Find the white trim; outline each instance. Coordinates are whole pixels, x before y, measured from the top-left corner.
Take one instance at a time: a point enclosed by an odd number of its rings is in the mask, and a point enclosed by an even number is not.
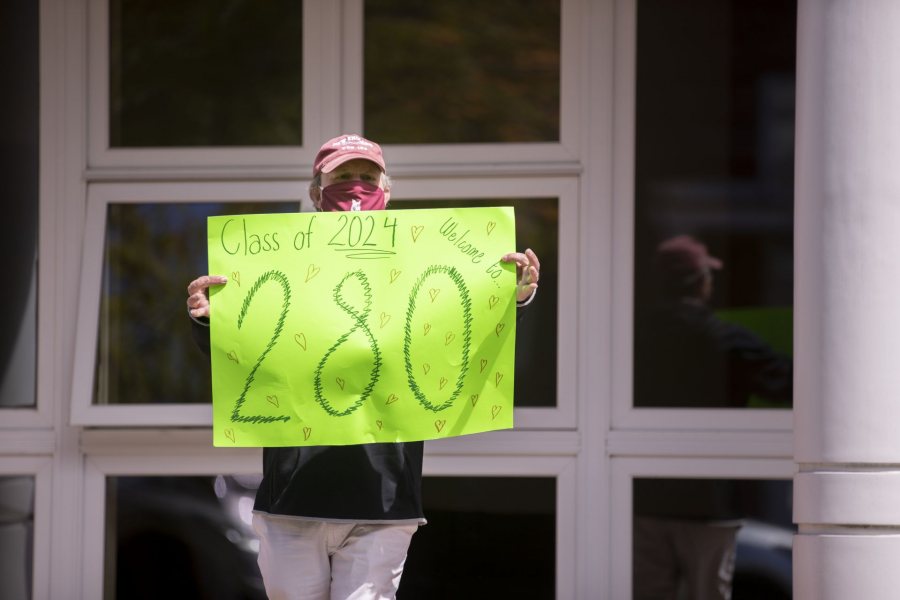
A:
[[[365,90],[364,79],[364,59],[365,13],[364,0],[342,0],[343,10],[340,28],[340,62],[336,67],[336,71],[342,73],[340,108],[340,132],[364,134],[363,107]],[[386,150],[387,163],[393,175],[396,165],[392,153]],[[390,85],[390,82],[382,82],[383,85]]]
[[[261,448],[213,448],[211,428],[177,429],[155,428],[151,429],[85,429],[81,435],[81,451],[92,457],[109,456],[121,458],[127,456],[203,456],[221,459],[228,457],[238,457],[242,460],[254,460],[261,466]],[[504,430],[438,440],[430,440],[425,443],[425,455],[431,457],[501,456],[516,457],[536,455],[574,458],[579,453],[580,437],[575,431],[538,431]]]
[[[50,430],[32,430],[21,428],[17,430],[3,431],[0,435],[0,459],[4,456],[12,456],[19,457],[39,455],[50,456],[57,450],[57,441],[54,432]]]
[[[0,477],[11,476],[33,476],[35,485],[33,513],[34,517],[32,568],[32,598],[37,599],[50,598],[50,584],[51,564],[50,559],[51,537],[51,509],[52,459],[48,457],[12,457],[0,456]]]
[[[613,427],[617,429],[661,428],[687,430],[703,428],[741,430],[771,430],[790,431],[792,426],[791,410],[761,409],[662,409],[636,408],[632,406],[633,343],[634,231],[634,185],[636,50],[636,0],[618,0],[616,13],[615,88],[614,170],[613,257],[613,344],[617,350],[613,355],[612,379],[613,385]]]
[[[581,80],[585,82],[581,105],[582,151],[584,170],[581,181],[578,221],[578,307],[577,386],[578,402],[577,423],[582,442],[578,459],[578,493],[577,512],[578,532],[575,538],[577,583],[576,598],[605,600],[610,584],[609,556],[622,550],[610,542],[609,476],[610,464],[606,444],[610,426],[612,358],[618,351],[610,333],[614,323],[612,278],[613,200],[613,157],[617,149],[613,144],[614,98],[615,0],[594,0],[588,3],[581,24],[584,59],[579,62]]]
[[[795,469],[791,459],[705,458],[700,459],[680,458],[656,457],[612,459],[611,498],[611,546],[620,550],[610,553],[610,598],[632,598],[632,529],[633,525],[632,502],[632,482],[634,478],[651,477],[692,477],[738,479],[792,479]]]
[[[697,457],[720,458],[729,457],[790,459],[793,455],[793,441],[791,432],[773,431],[699,431],[654,430],[650,431],[614,431],[609,434],[607,450],[610,457],[642,457],[661,456],[670,458],[675,457]]]

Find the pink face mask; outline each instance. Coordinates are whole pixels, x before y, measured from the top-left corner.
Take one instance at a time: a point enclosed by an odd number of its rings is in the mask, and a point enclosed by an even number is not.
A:
[[[321,209],[326,212],[339,211],[356,211],[381,210],[385,209],[385,202],[384,191],[376,185],[360,181],[348,181],[330,185],[321,189]]]

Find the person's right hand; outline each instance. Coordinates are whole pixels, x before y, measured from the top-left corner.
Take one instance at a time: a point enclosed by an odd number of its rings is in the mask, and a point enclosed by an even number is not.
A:
[[[221,285],[227,283],[227,277],[216,275],[204,275],[192,281],[187,288],[188,294],[187,305],[189,312],[193,318],[210,317],[210,306],[208,294],[208,288],[212,285]]]

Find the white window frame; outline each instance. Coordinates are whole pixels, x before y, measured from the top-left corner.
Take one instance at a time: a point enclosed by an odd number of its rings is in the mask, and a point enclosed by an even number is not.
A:
[[[72,382],[71,423],[75,425],[189,426],[194,425],[212,426],[212,410],[210,404],[110,405],[97,405],[92,403],[99,324],[103,261],[107,208],[110,203],[178,203],[191,202],[268,201],[292,202],[307,196],[305,187],[297,182],[224,182],[210,183],[185,182],[181,183],[115,184],[94,184],[89,187],[76,332],[76,348]],[[186,289],[188,282],[173,282],[173,287]],[[309,209],[308,197],[303,204]],[[206,235],[203,231],[197,231],[198,236]],[[185,304],[185,320],[189,319]]]
[[[276,169],[281,173],[299,173],[302,166],[311,165],[322,136],[324,121],[313,117],[329,110],[328,98],[339,94],[338,90],[326,89],[329,72],[335,72],[339,67],[335,59],[321,50],[328,42],[327,27],[333,23],[331,3],[324,0],[303,0],[303,40],[302,44],[303,112],[302,120],[303,142],[300,146],[219,147],[110,148],[109,31],[109,0],[88,0],[88,156],[89,176],[101,178],[123,167],[138,167],[145,171],[149,168],[165,169],[178,168],[188,165],[198,169],[228,169],[228,173],[219,173],[219,177],[234,176],[235,172],[251,172],[254,168],[267,167]]]
[[[302,176],[309,172],[319,144],[340,132],[363,132],[363,0],[304,0],[303,51],[303,145],[291,147],[208,147],[110,148],[109,143],[109,0],[89,0],[88,71],[88,180],[97,180],[140,177],[155,172],[156,176],[230,177],[256,175],[264,167],[270,176]],[[578,124],[583,93],[581,80],[583,48],[582,23],[589,10],[586,0],[559,0],[561,4],[560,71],[560,141],[544,143],[426,144],[390,146],[392,168],[396,171],[430,169],[436,164],[454,164],[461,169],[482,171],[521,167],[521,163],[529,163],[529,173],[535,168],[553,172],[578,173],[582,144]]]
[[[608,598],[632,598],[632,577],[633,479],[638,478],[705,478],[728,479],[791,479],[796,471],[791,458],[723,458],[711,455],[698,458],[683,457],[673,458],[658,456],[613,458],[611,480],[611,514],[616,516],[612,519],[610,547],[618,549],[610,554],[610,579],[608,593]]]
[[[617,150],[613,159],[613,236],[612,311],[617,317],[612,324],[613,347],[618,349],[612,356],[613,429],[663,428],[673,430],[712,429],[790,431],[792,427],[792,411],[783,409],[722,408],[718,409],[683,408],[634,408],[633,403],[633,357],[634,215],[635,192],[634,185],[636,54],[637,27],[636,16],[636,0],[618,0],[616,8],[614,86],[614,121],[613,145]]]
[[[142,184],[96,183],[89,186],[77,320],[75,361],[72,384],[71,424],[75,425],[104,426],[212,426],[212,408],[210,404],[183,404],[169,403],[130,405],[126,404],[100,405],[93,403],[95,360],[97,355],[104,245],[108,204],[149,202],[168,203],[242,201],[295,201],[305,197],[302,205],[305,210],[311,210],[305,185],[299,182],[284,182],[150,183]],[[515,411],[517,427],[528,429],[574,428],[576,409],[575,365],[576,345],[576,276],[578,184],[576,178],[540,179],[529,181],[520,178],[496,178],[488,180],[438,179],[416,180],[395,184],[395,201],[402,202],[402,198],[529,197],[559,197],[559,283],[557,345],[557,406],[548,408],[520,408]]]
[[[51,545],[51,488],[52,458],[42,456],[0,456],[0,477],[13,476],[33,476],[35,485],[33,510],[34,520],[33,540],[32,593],[32,598],[50,598],[50,579],[51,567],[50,563]]]
[[[208,476],[220,474],[259,474],[262,462],[260,449],[239,448],[225,449],[211,447],[211,432],[194,430],[97,430],[84,432],[82,446],[85,452],[84,536],[82,566],[82,598],[103,598],[106,503],[106,482],[108,476]],[[556,598],[575,598],[576,531],[576,470],[577,436],[569,432],[509,432],[502,441],[481,435],[468,436],[468,443],[450,439],[426,443],[423,476],[555,477],[556,481]]]

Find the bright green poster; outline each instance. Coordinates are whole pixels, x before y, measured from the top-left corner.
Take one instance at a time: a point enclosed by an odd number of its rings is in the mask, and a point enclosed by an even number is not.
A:
[[[515,250],[515,227],[512,207],[220,216],[208,218],[209,273],[228,276],[228,284],[210,289],[214,442],[216,446],[271,446],[336,445],[433,439],[513,427],[516,265],[499,262],[501,256]]]

